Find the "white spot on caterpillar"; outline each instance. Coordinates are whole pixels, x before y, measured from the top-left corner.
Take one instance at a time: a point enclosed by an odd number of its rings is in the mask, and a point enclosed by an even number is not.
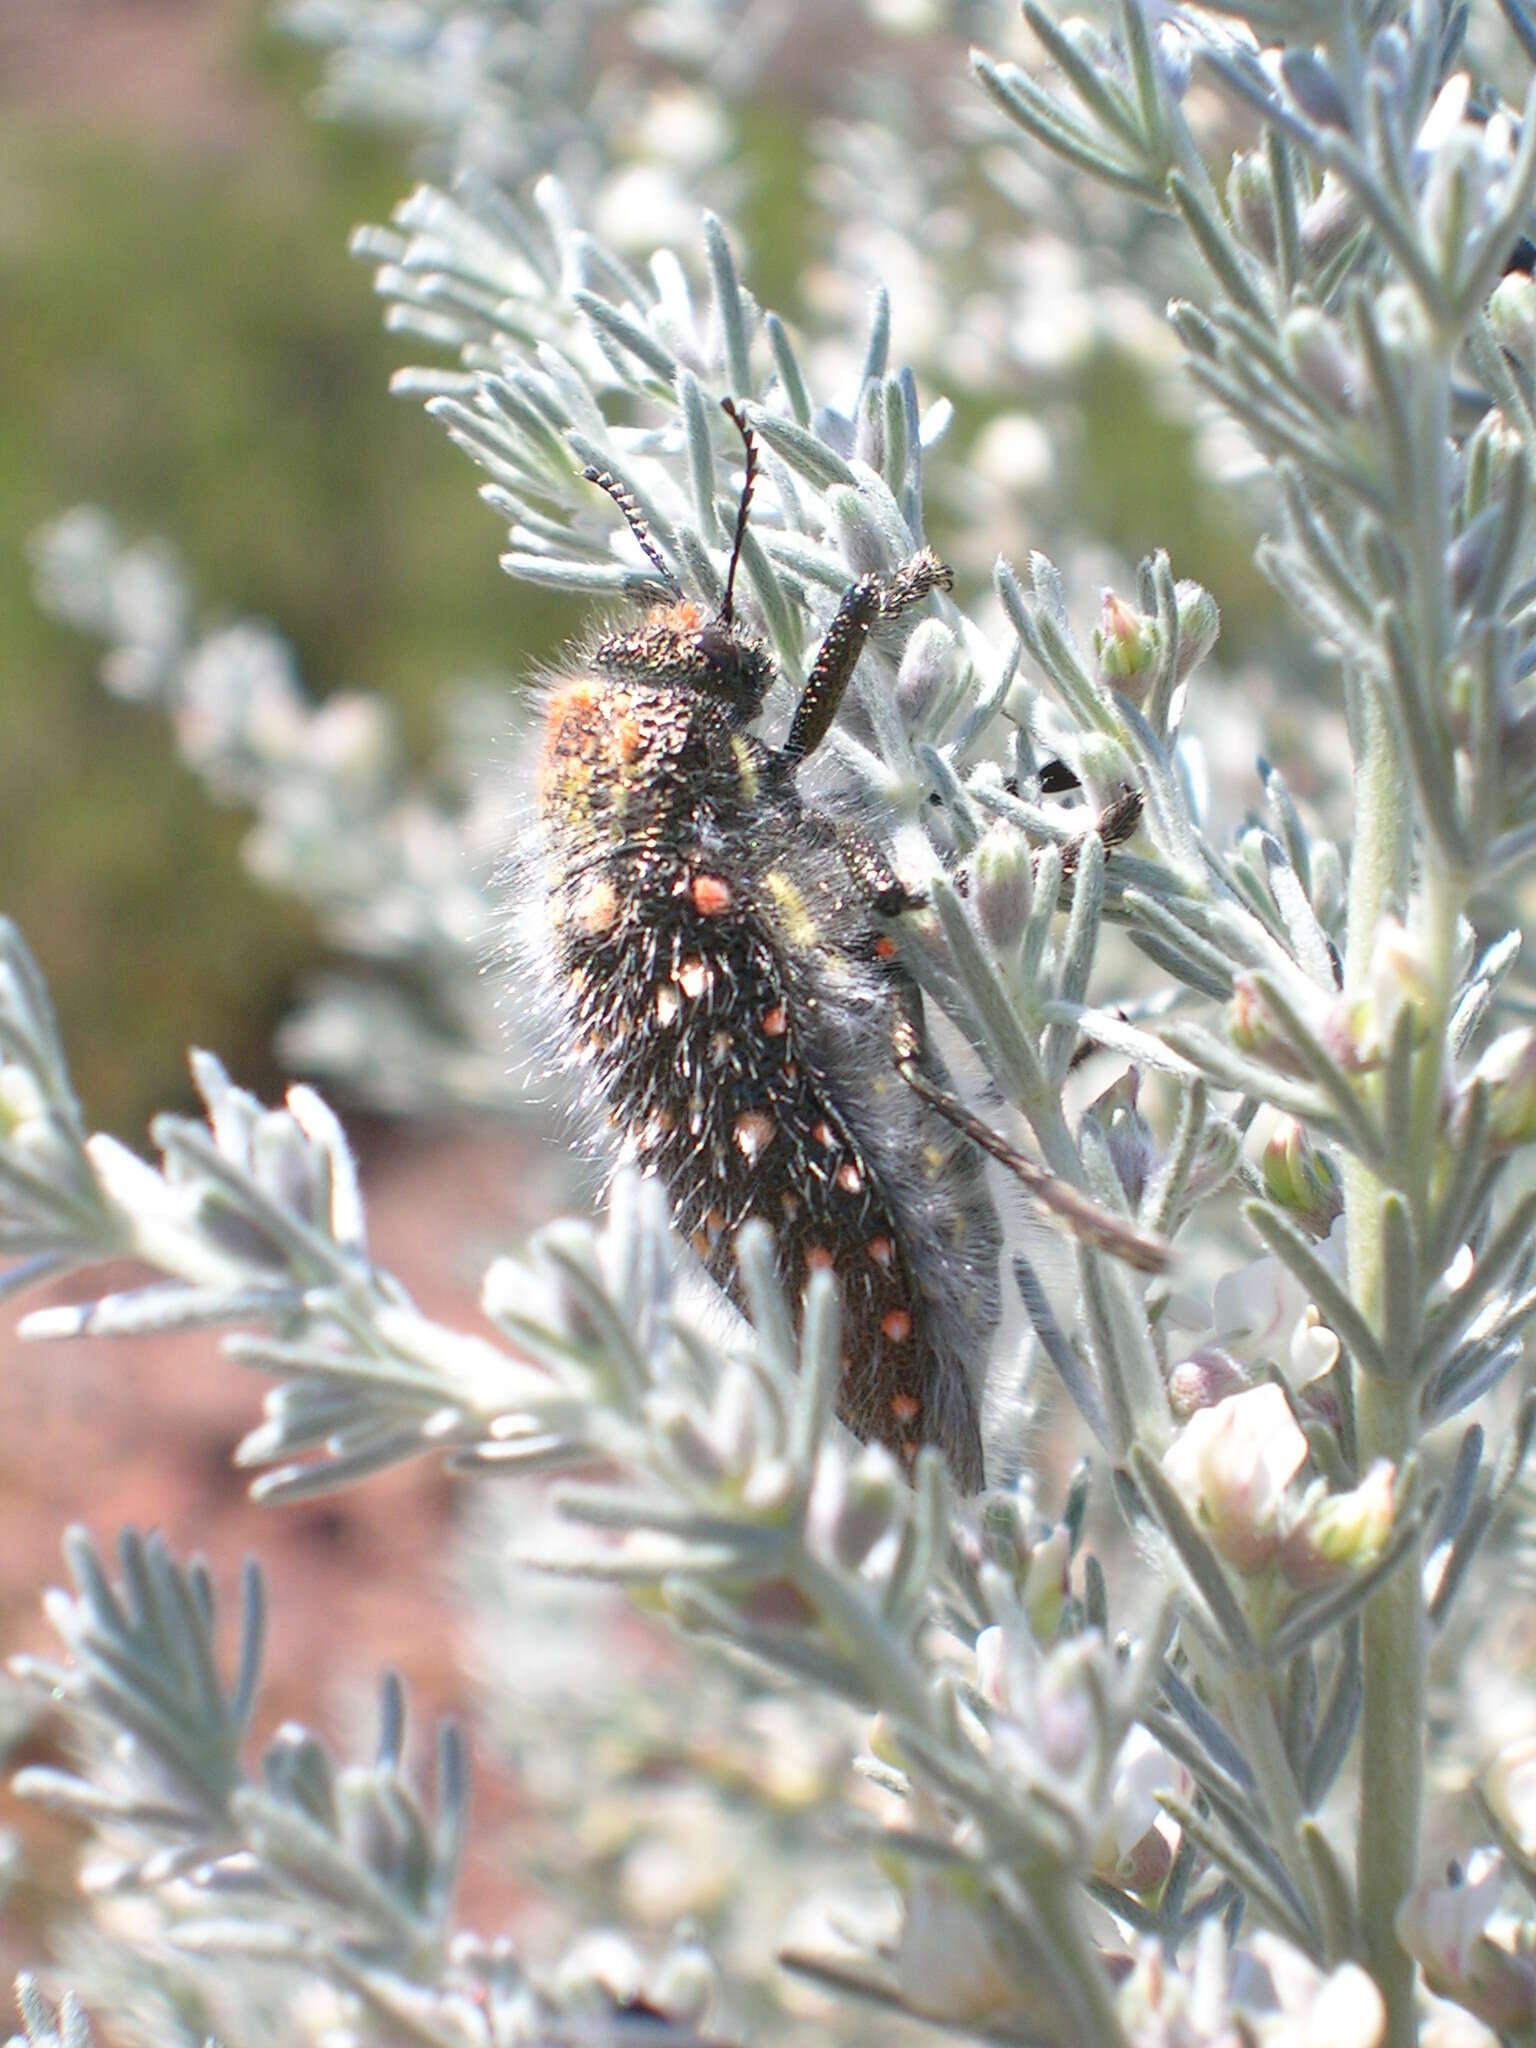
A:
[[[749,1163],[754,1163],[777,1135],[777,1127],[773,1119],[760,1112],[751,1111],[743,1113],[736,1118],[732,1131],[735,1143]]]

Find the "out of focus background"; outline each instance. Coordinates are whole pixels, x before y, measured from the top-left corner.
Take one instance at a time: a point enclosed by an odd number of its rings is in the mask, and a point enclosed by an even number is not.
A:
[[[128,536],[165,536],[214,614],[277,619],[314,690],[366,686],[398,704],[416,741],[429,733],[433,690],[451,674],[519,663],[558,623],[535,594],[514,592],[496,570],[496,534],[453,454],[416,407],[389,400],[385,385],[402,351],[380,331],[366,267],[346,259],[347,235],[359,221],[383,219],[410,183],[409,151],[399,137],[310,118],[318,55],[273,29],[257,0],[12,0],[0,13],[0,614],[7,623],[0,672],[0,898],[41,952],[91,1118],[135,1138],[152,1108],[186,1093],[184,1045],[215,1044],[250,1085],[272,1086],[272,1030],[299,974],[319,956],[313,925],[291,901],[253,886],[239,864],[243,818],[210,805],[152,714],[112,700],[96,680],[98,648],[42,615],[30,594],[28,536],[80,499],[110,508]]]
[[[37,605],[32,536],[82,500],[107,508],[127,542],[158,535],[179,554],[198,631],[252,617],[275,621],[312,696],[373,691],[396,709],[407,760],[429,775],[453,688],[476,682],[481,716],[513,718],[517,679],[589,615],[580,603],[510,583],[496,568],[502,536],[460,454],[388,380],[423,344],[383,333],[366,266],[345,253],[355,225],[386,220],[420,168],[419,128],[315,118],[322,52],[281,32],[260,0],[5,0],[0,27],[0,906],[26,933],[51,988],[88,1122],[141,1146],[153,1110],[190,1104],[184,1048],[214,1046],[236,1078],[270,1101],[288,1079],[274,1036],[328,953],[312,909],[250,873],[247,808],[213,802],[156,708],[101,685],[101,647]],[[913,356],[931,398],[935,358],[953,358],[956,456],[935,504],[937,544],[971,535],[961,575],[980,585],[996,550],[1072,552],[1077,589],[1122,578],[1153,544],[1211,587],[1227,612],[1222,659],[1240,666],[1265,650],[1275,618],[1243,525],[1208,484],[1233,459],[1172,390],[1172,345],[1120,277],[1090,269],[1081,222],[1054,218],[1052,190],[998,146],[994,268],[962,304],[943,288],[970,255],[907,172],[900,121],[857,126],[870,22],[894,28],[881,91],[919,94],[932,72],[963,96],[966,32],[1022,43],[1012,9],[842,8],[786,3],[718,10],[723,36],[750,14],[759,42],[723,85],[731,120],[709,128],[710,94],[675,86],[664,6],[611,123],[674,164],[662,221],[653,188],[610,181],[605,230],[621,243],[694,235],[704,206],[724,214],[751,286],[856,372],[869,282],[915,248],[919,267],[895,278],[894,357]],[[258,1548],[272,1583],[274,1690],[261,1724],[297,1713],[335,1732],[365,1718],[369,1672],[402,1667],[423,1713],[463,1702],[508,1649],[477,1642],[459,1593],[475,1571],[444,1537],[465,1496],[424,1462],[328,1501],[265,1515],[249,1507],[230,1451],[257,1416],[260,1385],[219,1360],[212,1336],[24,1347],[0,1319],[0,1647],[41,1647],[38,1590],[58,1575],[59,1532],[74,1517],[106,1540],[121,1522],[155,1523],[232,1586],[242,1552]],[[526,1117],[390,1118],[337,1092],[362,1153],[375,1253],[432,1312],[465,1325],[485,1261],[570,1196],[566,1147]],[[619,1808],[585,1807],[584,1858],[612,1870],[626,1914],[661,1926],[712,1903],[687,1888],[736,1853],[696,1854],[703,1809],[682,1806],[673,1836]],[[466,1921],[505,1925],[531,1858],[515,1734],[480,1756]],[[73,1893],[72,1846],[46,1817],[10,1809],[0,1972],[47,1954]],[[771,1764],[780,1811],[818,1796],[822,1760],[788,1729],[716,1756],[718,1783],[748,1786]],[[607,54],[612,11],[596,4],[571,11],[570,114]],[[865,221],[838,238],[850,179],[885,203],[884,240]],[[666,1654],[647,1638],[626,1667],[664,1694]],[[695,81],[710,65],[711,9],[695,7],[691,62]],[[1121,233],[1123,273],[1149,259],[1131,223]],[[38,1725],[10,1761],[52,1753]],[[1019,237],[1021,200],[1042,224]]]
[[[0,611],[7,623],[0,677],[0,898],[40,949],[91,1120],[130,1138],[185,1085],[182,1046],[212,1044],[250,1085],[273,1085],[272,1029],[319,950],[312,923],[289,899],[254,887],[239,863],[242,816],[215,808],[180,764],[159,719],[101,691],[95,646],[42,615],[29,590],[28,536],[81,499],[109,508],[127,538],[161,535],[180,553],[198,604],[218,617],[275,620],[314,693],[365,687],[399,706],[409,743],[424,752],[434,736],[434,700],[454,677],[516,676],[584,617],[579,606],[506,581],[497,571],[498,525],[476,502],[472,475],[414,404],[388,398],[386,384],[409,350],[382,332],[366,267],[345,255],[355,225],[385,219],[413,180],[413,131],[313,117],[321,54],[278,28],[262,0],[10,0],[0,15]],[[1027,509],[1034,544],[1059,544],[1063,528],[1096,534],[1130,562],[1155,542],[1195,559],[1228,608],[1228,658],[1261,643],[1269,605],[1247,559],[1248,537],[1206,507],[1192,428],[1148,403],[1147,335],[1083,321],[1084,279],[1063,248],[1056,276],[1044,244],[1034,252],[1037,335],[1020,334],[1014,403],[988,458]],[[755,290],[813,325],[837,307],[804,305],[804,249],[824,236],[838,196],[808,176],[808,145],[857,49],[858,11],[809,7],[781,6],[771,61],[749,102],[738,101],[726,152],[692,181],[699,206],[726,210]],[[974,439],[993,424],[957,390],[961,431]],[[911,307],[897,303],[894,349],[912,348]]]

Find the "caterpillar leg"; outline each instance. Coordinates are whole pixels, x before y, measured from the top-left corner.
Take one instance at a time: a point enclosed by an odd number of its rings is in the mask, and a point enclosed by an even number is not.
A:
[[[1036,1201],[1056,1215],[1076,1236],[1141,1271],[1156,1274],[1166,1269],[1171,1255],[1167,1241],[1137,1229],[1128,1219],[1115,1215],[1023,1154],[976,1116],[958,1098],[923,1073],[911,1056],[896,1058],[897,1071],[908,1086],[947,1121],[1016,1176]]]

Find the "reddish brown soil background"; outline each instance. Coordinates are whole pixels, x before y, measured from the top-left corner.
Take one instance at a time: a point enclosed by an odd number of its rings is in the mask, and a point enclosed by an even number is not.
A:
[[[40,1590],[63,1579],[58,1537],[69,1522],[82,1522],[106,1545],[124,1523],[161,1530],[177,1554],[203,1553],[230,1612],[243,1557],[257,1555],[267,1575],[270,1613],[266,1684],[255,1735],[258,1741],[285,1718],[300,1718],[355,1756],[372,1741],[373,1681],[389,1665],[408,1681],[417,1759],[427,1761],[429,1723],[442,1711],[474,1712],[460,1657],[465,1618],[453,1585],[454,1517],[462,1490],[428,1460],[311,1504],[263,1509],[250,1504],[230,1453],[259,1417],[263,1380],[222,1360],[209,1332],[156,1340],[22,1345],[8,1313],[0,1327],[0,1642],[6,1653],[54,1647],[38,1607]],[[534,1220],[539,1190],[510,1137],[459,1132],[426,1138],[374,1133],[363,1158],[375,1258],[405,1281],[424,1312],[463,1328],[482,1328],[474,1307],[477,1270],[496,1243],[511,1248]],[[75,1846],[63,1824],[28,1810],[0,1789],[0,1824],[19,1828],[26,1849],[26,1873],[0,1919],[0,1974],[45,1959],[48,1926],[72,1895]],[[515,1920],[519,1895],[499,1849],[516,1814],[516,1791],[482,1754],[475,1761],[475,1820],[459,1922],[489,1931]],[[47,1721],[17,1760],[61,1761]],[[131,1268],[106,1275],[111,1285],[133,1284]]]

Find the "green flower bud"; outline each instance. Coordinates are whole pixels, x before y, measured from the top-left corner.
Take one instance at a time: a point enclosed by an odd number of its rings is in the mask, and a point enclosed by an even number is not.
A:
[[[1499,1146],[1510,1147],[1536,1138],[1536,1030],[1522,1025],[1503,1033],[1487,1047],[1474,1070],[1473,1079],[1485,1083],[1489,1096],[1489,1139]]]
[[[1332,840],[1314,837],[1310,842],[1309,855],[1311,874],[1311,899],[1314,910],[1325,930],[1333,931],[1342,919],[1345,897],[1345,876],[1344,865],[1338,847]]]
[[[44,1119],[47,1113],[46,1104],[33,1073],[27,1068],[15,1063],[0,1064],[0,1141],[18,1136],[29,1126]]]
[[[1092,799],[1097,813],[1101,813],[1128,790],[1139,786],[1139,778],[1125,749],[1107,734],[1093,733],[1084,736],[1078,748],[1074,765],[1085,789]]]
[[[1336,323],[1316,308],[1302,307],[1291,313],[1284,322],[1282,338],[1285,352],[1300,382],[1334,412],[1352,417],[1363,410],[1360,365],[1353,354],[1345,345]]]
[[[1179,648],[1176,667],[1177,680],[1182,681],[1204,660],[1216,643],[1220,628],[1220,610],[1212,596],[1199,583],[1182,578],[1176,585],[1176,609],[1179,627]]]
[[[1496,406],[1483,415],[1467,444],[1463,509],[1465,520],[1472,520],[1500,495],[1511,463],[1520,458],[1523,448],[1522,435]]]
[[[1321,1481],[1309,1490],[1280,1544],[1280,1568],[1289,1582],[1301,1591],[1311,1591],[1335,1582],[1350,1572],[1368,1568],[1380,1554],[1391,1532],[1395,1471],[1390,1461],[1376,1460],[1356,1488],[1330,1495]]]
[[[1228,179],[1227,196],[1229,211],[1250,247],[1267,264],[1274,265],[1278,248],[1273,180],[1267,159],[1260,151],[1251,151],[1236,156]]]
[[[1241,974],[1234,977],[1233,996],[1226,1008],[1225,1019],[1228,1037],[1238,1050],[1253,1054],[1281,1072],[1298,1075],[1304,1072],[1302,1064],[1273,1023],[1269,1013],[1248,976]]]
[[[1322,263],[1339,250],[1355,231],[1360,217],[1358,204],[1349,188],[1334,173],[1328,172],[1317,195],[1303,210],[1299,224],[1300,243],[1304,254],[1312,263]]]
[[[1279,1120],[1264,1149],[1262,1170],[1267,1192],[1278,1205],[1295,1215],[1315,1237],[1325,1237],[1344,1207],[1341,1178],[1329,1157],[1315,1147],[1303,1126],[1295,1118],[1287,1116]]]
[[[887,573],[891,566],[891,551],[886,538],[866,499],[852,488],[838,485],[829,490],[827,504],[841,552],[856,576]],[[880,466],[877,457],[864,457],[873,468]]]
[[[1070,1535],[1064,1525],[1059,1525],[1032,1550],[1025,1573],[1022,1591],[1022,1603],[1032,1633],[1039,1643],[1048,1644],[1055,1640],[1067,1594],[1071,1549]]]

